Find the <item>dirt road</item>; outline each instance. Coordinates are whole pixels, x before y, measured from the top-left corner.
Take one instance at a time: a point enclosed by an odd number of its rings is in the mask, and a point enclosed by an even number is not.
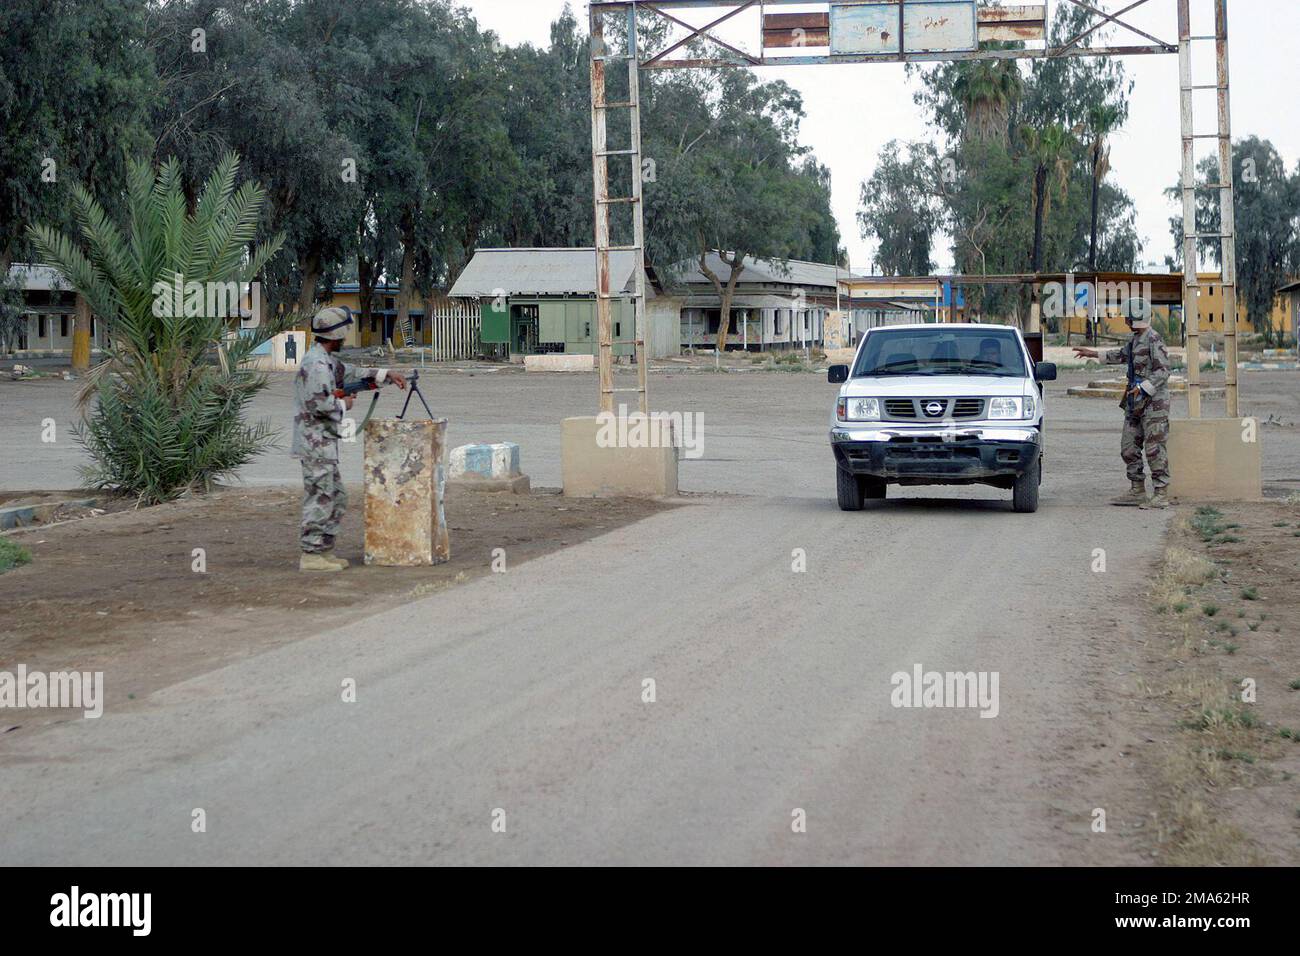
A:
[[[20,663],[44,673],[69,668],[114,674],[106,704],[110,709],[229,662],[356,621],[384,609],[491,572],[496,549],[510,567],[670,507],[660,502],[632,499],[567,499],[555,492],[526,495],[484,493],[452,487],[447,493],[446,514],[454,545],[450,561],[432,566],[393,569],[362,564],[362,489],[357,485],[340,530],[338,554],[354,562],[346,575],[301,574],[297,568],[300,488],[231,488],[138,511],[119,499],[102,502],[120,510],[104,516],[27,529],[11,537],[31,551],[32,563],[0,575],[0,602],[9,617],[0,632],[0,670],[12,670]],[[0,734],[10,741],[68,717],[67,711],[0,711]]]
[[[1143,807],[1130,769],[1142,742],[1118,735],[1110,714],[1140,610],[1141,571],[1155,559],[1163,518],[1057,504],[1036,516],[1012,515],[995,506],[899,503],[847,519],[828,502],[786,499],[687,506],[316,638],[294,643],[166,689],[96,720],[75,720],[7,745],[0,815],[0,856],[10,862],[774,862],[984,863],[1137,862]],[[924,669],[1000,672],[999,716],[985,720],[975,711],[891,707],[892,673]],[[1089,835],[1089,814],[1095,806],[1111,807],[1109,838]],[[1091,549],[1108,548],[1107,574],[1089,571]],[[189,829],[194,808],[207,811],[207,833]],[[791,571],[793,548],[806,549],[808,571]],[[790,830],[796,808],[807,813],[807,833]],[[357,703],[343,703],[340,687],[355,679]],[[505,811],[506,833],[490,828],[497,807]],[[655,680],[655,702],[642,700],[645,679]]]
[[[1159,564],[1169,515],[1103,505],[1118,484],[1116,420],[1109,405],[1057,399],[1042,508],[1037,515],[1010,514],[1003,493],[916,490],[852,516],[837,511],[828,493],[831,463],[823,438],[825,384],[776,375],[766,405],[761,380],[736,377],[716,386],[702,378],[665,387],[714,397],[704,460],[683,466],[700,490],[752,492],[697,501],[489,576],[167,687],[91,720],[74,720],[0,745],[0,859],[14,863],[406,862],[411,863],[1134,863],[1151,862],[1151,808],[1140,770],[1160,757],[1132,688],[1152,648],[1145,587]],[[976,708],[895,707],[893,674],[926,671],[998,674],[997,716],[985,719]],[[1265,473],[1276,487],[1298,459],[1292,440],[1277,441]],[[1107,832],[1090,828],[1098,807],[1107,810]],[[195,809],[206,812],[206,832],[192,832]],[[355,681],[356,702],[343,701],[346,681]]]

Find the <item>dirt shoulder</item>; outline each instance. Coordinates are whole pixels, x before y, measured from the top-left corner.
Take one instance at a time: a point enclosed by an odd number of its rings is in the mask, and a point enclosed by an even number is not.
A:
[[[1158,746],[1146,750],[1145,772],[1152,783],[1156,809],[1153,855],[1158,862],[1177,865],[1294,865],[1300,862],[1300,625],[1300,505],[1294,500],[1182,508],[1173,523],[1163,566],[1151,590],[1154,649],[1140,664],[1138,695],[1150,708],[1148,734]]]
[[[637,499],[576,499],[545,491],[518,495],[449,490],[447,506],[452,556],[445,564],[419,568],[386,568],[362,565],[362,489],[349,488],[353,504],[343,522],[337,553],[354,563],[347,571],[335,574],[307,574],[297,571],[300,488],[229,489],[141,510],[127,509],[9,535],[31,551],[32,562],[0,575],[0,670],[13,670],[20,662],[30,670],[105,671],[108,703],[141,697],[159,688],[490,572],[493,549],[502,548],[509,567],[646,517],[674,504]],[[8,710],[0,721],[0,733],[25,733],[70,715],[56,711]],[[195,570],[195,549],[203,549],[204,571]]]

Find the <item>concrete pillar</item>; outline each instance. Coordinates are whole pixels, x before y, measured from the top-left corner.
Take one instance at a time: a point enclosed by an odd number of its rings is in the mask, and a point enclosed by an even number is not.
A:
[[[1262,453],[1257,420],[1253,418],[1171,420],[1167,448],[1170,474],[1169,495],[1182,500],[1256,501],[1262,498]]]
[[[678,424],[671,417],[657,413],[648,416],[620,411],[620,415],[604,414],[593,417],[571,417],[563,420],[561,442],[563,494],[567,496],[589,497],[614,496],[639,497],[676,496],[678,489]]]
[[[444,512],[446,419],[428,420],[379,419],[368,422],[364,432],[365,563],[389,566],[415,566],[442,563],[450,558],[449,536]]]

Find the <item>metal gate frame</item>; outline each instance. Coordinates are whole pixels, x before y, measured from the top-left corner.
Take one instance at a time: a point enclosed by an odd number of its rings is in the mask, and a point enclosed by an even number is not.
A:
[[[648,412],[645,336],[645,263],[638,76],[640,69],[685,69],[861,63],[923,62],[1178,54],[1182,159],[1181,178],[1184,241],[1183,268],[1183,313],[1186,326],[1189,418],[1201,418],[1197,241],[1210,238],[1220,243],[1220,284],[1224,291],[1225,380],[1228,418],[1238,416],[1236,283],[1233,208],[1233,175],[1228,77],[1227,0],[1212,0],[1216,30],[1210,35],[1191,35],[1189,0],[1176,0],[1178,42],[1165,42],[1121,18],[1153,0],[1130,0],[1114,14],[1083,0],[1058,0],[1087,10],[1101,19],[1059,46],[1040,49],[983,50],[930,53],[906,53],[900,36],[899,53],[767,57],[762,51],[762,14],[770,7],[808,5],[811,0],[589,0],[593,197],[595,229],[599,411],[613,413],[615,392],[637,391],[642,412]],[[613,388],[610,250],[632,250],[636,256],[635,329],[638,388]],[[690,32],[659,51],[643,56],[637,48],[637,13],[643,11]],[[710,32],[748,9],[760,12],[760,55],[752,55]],[[1216,89],[1218,100],[1218,127],[1216,133],[1195,133],[1191,100],[1196,89]],[[1221,183],[1196,183],[1194,141],[1199,138],[1217,138]],[[1216,83],[1199,85],[1192,81],[1191,44],[1210,40],[1216,43]],[[1219,194],[1220,226],[1218,233],[1198,234],[1195,221],[1196,191],[1213,189]],[[605,100],[605,63],[622,60],[628,64],[629,101],[614,104]],[[631,143],[628,149],[608,150],[606,138],[607,111],[622,108],[630,112]],[[1125,46],[1081,47],[1078,43],[1108,24],[1128,30],[1149,42]],[[617,204],[630,204],[633,221],[633,245],[611,246],[609,208]],[[632,181],[628,195],[609,196],[608,156],[627,155],[632,161]],[[630,44],[624,54],[610,54],[604,40],[605,16],[614,14],[624,17]],[[730,52],[728,57],[669,59],[673,52],[699,38],[707,40]],[[675,9],[705,9],[726,11],[699,27],[667,11]]]

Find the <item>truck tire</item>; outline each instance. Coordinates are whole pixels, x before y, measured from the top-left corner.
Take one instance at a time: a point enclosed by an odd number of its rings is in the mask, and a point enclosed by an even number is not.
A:
[[[1020,513],[1033,513],[1037,511],[1039,498],[1039,487],[1041,479],[1042,461],[1040,457],[1030,469],[1028,469],[1016,478],[1013,487],[1013,511]]]
[[[840,509],[844,511],[861,511],[864,505],[862,485],[858,476],[836,465],[836,476],[837,500]]]

